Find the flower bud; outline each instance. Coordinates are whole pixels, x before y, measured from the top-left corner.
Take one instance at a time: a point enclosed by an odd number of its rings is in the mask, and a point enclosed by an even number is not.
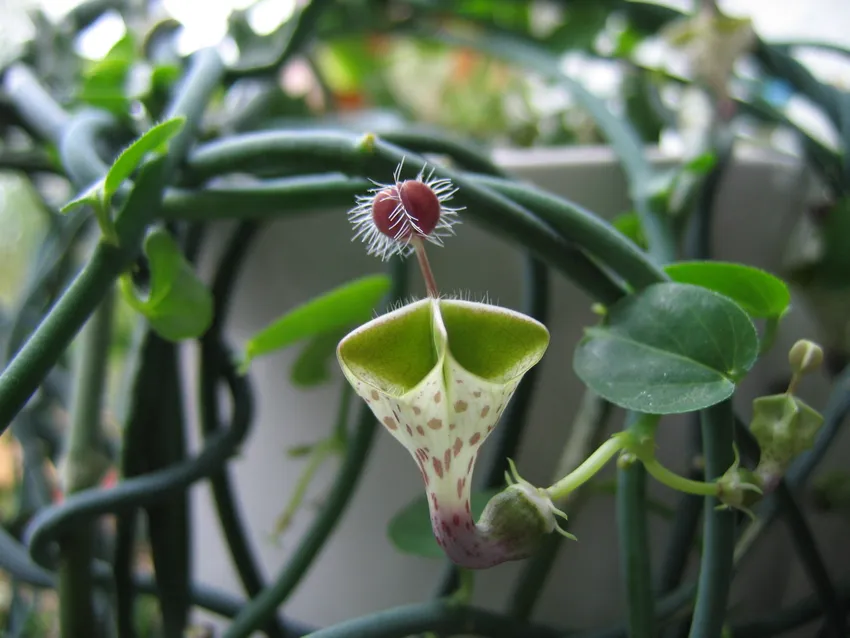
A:
[[[750,425],[750,429],[757,440],[761,450],[761,457],[757,471],[764,478],[771,474],[781,475],[793,459],[812,446],[816,435],[823,422],[823,417],[799,398],[788,394],[781,394],[756,398],[753,403],[753,415]]]
[[[747,511],[763,497],[763,482],[759,474],[745,468],[740,468],[736,462],[717,482],[718,486],[718,493],[717,497],[725,506],[743,511]]]
[[[806,374],[815,371],[822,365],[824,358],[824,354],[822,348],[813,342],[808,340],[798,340],[792,347],[789,352],[789,363],[792,370],[793,374],[798,375]]]
[[[481,534],[503,550],[506,560],[517,560],[530,556],[542,538],[559,528],[556,519],[556,512],[561,515],[544,491],[536,488],[524,480],[510,486],[489,500],[477,524]]]

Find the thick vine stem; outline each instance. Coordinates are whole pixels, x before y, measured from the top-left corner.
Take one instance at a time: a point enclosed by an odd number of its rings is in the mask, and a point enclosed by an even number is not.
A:
[[[260,228],[258,224],[250,222],[242,222],[232,235],[220,259],[218,268],[213,279],[212,290],[214,300],[213,323],[201,340],[201,357],[199,363],[200,393],[199,403],[203,436],[207,440],[222,429],[218,398],[218,386],[219,372],[224,364],[221,350],[218,346],[226,318],[226,314],[241,267]],[[234,566],[247,595],[252,598],[265,589],[266,583],[244,527],[228,470],[224,467],[209,478],[219,519]],[[263,627],[269,638],[279,638],[285,634],[277,617],[272,617]]]
[[[18,581],[40,589],[52,589],[57,587],[56,575],[33,562],[26,548],[0,526],[0,566],[12,577]],[[191,587],[191,598],[194,605],[225,618],[231,618],[237,615],[246,602],[226,592],[203,584],[193,583]],[[92,577],[94,583],[99,589],[113,593],[115,584],[109,565],[96,560],[92,566]],[[133,587],[146,594],[159,594],[154,578],[149,574],[138,574],[131,574]],[[309,634],[312,628],[288,619],[284,624],[286,638],[296,638]]]
[[[108,463],[102,450],[101,414],[105,387],[113,314],[112,294],[107,294],[82,331],[74,374],[75,385],[71,407],[71,421],[64,466],[65,490],[67,494],[78,493],[97,485]],[[98,636],[100,632],[95,618],[91,569],[95,539],[93,526],[91,521],[81,523],[61,540],[59,571],[59,610],[60,628],[62,636]]]
[[[646,469],[635,459],[617,470],[617,519],[623,578],[628,606],[627,618],[628,634],[631,638],[656,638],[655,602],[653,596],[651,577],[651,554],[649,549],[646,492]],[[642,419],[648,416],[628,413],[624,436],[634,436],[643,429]]]
[[[29,399],[117,278],[132,262],[149,218],[156,209],[160,198],[162,181],[162,160],[155,160],[143,170],[136,187],[116,221],[123,248],[103,243],[99,243],[89,261],[0,376],[0,433],[6,429],[11,421]]]
[[[690,638],[718,638],[722,632],[733,569],[733,556],[735,537],[735,512],[719,510],[717,498],[706,498],[704,508],[704,537],[698,585],[698,593],[691,625]],[[727,399],[703,411],[701,421],[705,461],[705,477],[708,482],[721,476],[734,462],[733,444],[735,423],[731,399]]]
[[[398,607],[346,621],[310,634],[308,638],[400,638],[428,632],[437,632],[447,635],[469,634],[486,638],[553,638],[563,636],[565,632],[542,626],[526,624],[508,617],[446,601],[434,601],[428,603]]]
[[[47,92],[28,67],[22,64],[16,64],[7,69],[4,76],[4,88],[19,116],[33,132],[46,141],[53,143],[58,142],[62,132],[69,120],[69,116]]]
[[[261,173],[280,171],[282,166],[293,165],[300,166],[301,170],[336,171],[367,176],[392,174],[403,159],[405,172],[421,171],[427,164],[424,159],[372,136],[366,137],[334,132],[303,133],[299,132],[275,133],[268,132],[243,135],[201,146],[190,157],[187,168],[188,181],[202,182],[220,175],[237,172]],[[612,303],[624,295],[624,289],[585,255],[525,208],[458,172],[434,166],[434,176],[449,179],[460,189],[455,196],[458,205],[465,205],[469,217],[495,234],[523,244],[535,256],[561,270],[594,298],[606,303]],[[595,255],[604,261],[606,255]]]

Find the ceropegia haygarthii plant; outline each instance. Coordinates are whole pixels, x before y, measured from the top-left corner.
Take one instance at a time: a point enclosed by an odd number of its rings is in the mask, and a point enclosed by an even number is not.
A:
[[[367,323],[347,335],[338,345],[338,358],[345,376],[388,432],[408,450],[419,467],[426,488],[433,532],[440,546],[455,563],[468,568],[483,568],[528,556],[542,535],[557,529],[555,514],[560,514],[543,492],[515,476],[512,486],[492,499],[476,524],[470,510],[472,474],[479,449],[495,427],[524,374],[541,359],[549,343],[549,333],[544,325],[518,312],[478,302],[440,297],[425,254],[425,241],[439,245],[452,232],[458,210],[445,206],[455,190],[449,180],[426,177],[424,171],[414,180],[400,181],[400,165],[391,184],[379,184],[366,196],[361,196],[349,216],[358,237],[367,242],[369,253],[383,257],[417,255],[429,295],[425,299],[413,301]]]

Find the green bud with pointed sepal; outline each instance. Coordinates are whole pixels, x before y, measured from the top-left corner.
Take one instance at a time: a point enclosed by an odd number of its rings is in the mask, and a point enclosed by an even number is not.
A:
[[[782,475],[792,460],[812,446],[817,433],[823,422],[823,416],[797,397],[790,394],[782,394],[756,398],[753,403],[753,415],[750,428],[757,440],[761,450],[761,457],[757,472],[764,478],[770,475]]]

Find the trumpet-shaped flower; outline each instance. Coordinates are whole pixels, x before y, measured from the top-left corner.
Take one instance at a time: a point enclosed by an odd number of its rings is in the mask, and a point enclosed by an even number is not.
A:
[[[470,511],[471,478],[479,450],[497,423],[524,374],[541,359],[550,341],[546,327],[531,318],[510,310],[476,302],[430,297],[409,304],[375,319],[350,333],[339,344],[337,354],[344,374],[387,431],[408,450],[420,470],[427,494],[433,531],[440,546],[455,563],[468,568],[482,568],[528,556],[538,537],[555,529],[554,508],[538,491],[521,481],[491,500],[477,525]]]

